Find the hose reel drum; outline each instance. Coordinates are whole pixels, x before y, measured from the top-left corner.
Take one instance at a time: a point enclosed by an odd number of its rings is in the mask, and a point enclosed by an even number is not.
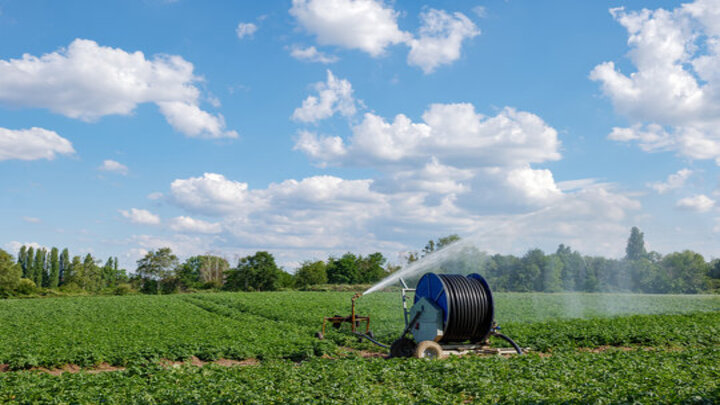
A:
[[[504,353],[502,349],[490,349],[488,345],[488,336],[497,336],[511,343],[518,354],[523,352],[516,343],[506,336],[498,332],[494,320],[494,305],[492,293],[486,280],[479,274],[464,275],[427,273],[420,278],[415,289],[403,288],[403,306],[405,313],[406,327],[400,338],[391,345],[391,357],[441,357],[450,352],[465,352]],[[407,299],[405,292],[415,291],[414,304],[408,311],[405,303]]]

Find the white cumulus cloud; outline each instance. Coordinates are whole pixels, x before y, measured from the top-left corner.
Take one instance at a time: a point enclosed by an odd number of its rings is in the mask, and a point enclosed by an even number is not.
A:
[[[121,49],[102,46],[91,40],[76,39],[68,47],[39,57],[26,54],[20,59],[0,60],[0,103],[16,107],[45,108],[68,117],[91,122],[107,115],[130,115],[139,103],[156,103],[172,127],[188,136],[210,138],[237,137],[235,131],[226,131],[222,116],[208,113],[200,109],[199,102],[201,94],[195,83],[203,80],[193,74],[193,65],[178,55],[158,55],[148,60],[141,51],[129,53]]]
[[[408,57],[408,64],[420,67],[426,74],[432,73],[439,65],[450,64],[461,57],[461,47],[463,40],[473,38],[481,33],[472,21],[463,14],[458,12],[450,14],[442,10],[431,9],[421,15],[422,24],[416,37],[407,42],[411,48]]]
[[[681,188],[685,183],[688,178],[693,174],[692,170],[684,168],[677,172],[668,176],[665,182],[659,182],[649,183],[647,186],[651,188],[661,195],[669,191]]]
[[[129,210],[119,210],[120,214],[131,222],[136,224],[149,225],[157,225],[161,223],[160,217],[156,215],[147,210],[141,209],[132,208]]]
[[[302,133],[296,143],[295,148],[302,151],[319,163],[350,166],[357,165],[408,164],[419,161],[425,162],[433,156],[443,161],[452,161],[455,167],[517,166],[560,159],[558,133],[536,115],[511,108],[506,108],[493,118],[476,113],[473,104],[432,104],[423,115],[423,123],[415,123],[403,114],[397,115],[391,123],[373,113],[366,113],[362,122],[352,128],[352,135],[347,141],[339,137],[320,137],[309,132]]]
[[[305,48],[299,47],[293,47],[290,54],[294,58],[299,60],[312,62],[316,62],[324,64],[329,64],[337,62],[339,60],[337,56],[328,55],[318,50],[313,46]]]
[[[12,159],[27,160],[47,159],[52,160],[59,154],[71,154],[75,152],[70,142],[53,131],[35,127],[29,129],[13,130],[0,127],[0,161]]]
[[[459,12],[449,13],[443,10],[430,9],[420,14],[421,25],[416,34],[403,31],[399,28],[397,20],[400,13],[393,8],[391,3],[386,3],[381,0],[294,0],[290,13],[304,30],[316,36],[318,44],[339,46],[348,49],[357,49],[376,57],[383,55],[391,45],[403,44],[410,48],[407,60],[409,65],[419,67],[427,74],[434,72],[439,66],[450,64],[460,58],[463,41],[479,35],[480,31],[468,17]],[[327,64],[331,59],[321,58],[314,47],[293,51],[293,56],[302,59],[314,59]]]
[[[676,206],[680,208],[703,213],[711,210],[715,205],[715,201],[703,194],[697,194],[677,201]]]
[[[236,29],[236,33],[239,39],[243,39],[247,37],[251,37],[258,29],[257,25],[253,23],[246,23],[242,22],[238,24]]]
[[[628,118],[632,125],[627,128],[615,128],[608,138],[618,141],[637,141],[644,151],[673,151],[694,159],[714,159],[720,166],[720,70],[720,33],[717,16],[720,5],[717,0],[698,0],[692,3],[682,5],[672,10],[658,9],[653,10],[627,11],[622,8],[610,9],[613,16],[628,32],[629,56],[636,70],[628,74],[621,72],[612,61],[601,63],[592,70],[589,77],[601,84],[603,93],[609,97],[617,112]]]
[[[314,84],[317,96],[310,95],[302,102],[302,106],[295,109],[292,118],[297,121],[306,122],[314,122],[328,118],[337,113],[347,117],[354,115],[356,111],[356,102],[353,96],[353,91],[352,86],[348,80],[336,78],[329,69],[327,72],[327,81]]]
[[[102,165],[97,169],[104,171],[116,173],[126,175],[129,171],[128,167],[116,161],[112,160],[104,160]]]
[[[358,49],[376,57],[382,55],[388,46],[404,42],[409,38],[409,34],[402,32],[398,27],[397,22],[398,12],[381,1],[371,0],[294,0],[290,13],[307,32],[316,36],[318,43],[322,45],[335,45],[350,49]]]
[[[221,215],[240,211],[250,198],[247,183],[239,182],[226,179],[222,174],[204,173],[203,177],[193,177],[185,179],[178,179],[172,182],[171,190],[174,203],[188,210],[209,215]]]
[[[194,233],[213,234],[220,233],[222,230],[222,225],[219,223],[213,223],[185,216],[180,216],[170,220],[169,226],[173,231],[180,232]]]

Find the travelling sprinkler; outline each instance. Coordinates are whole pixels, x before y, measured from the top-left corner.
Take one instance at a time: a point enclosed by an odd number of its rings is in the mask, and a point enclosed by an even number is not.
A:
[[[523,350],[510,338],[499,332],[500,328],[494,321],[494,304],[491,291],[485,279],[478,274],[467,275],[427,273],[420,278],[416,288],[408,288],[404,280],[400,279],[402,286],[402,302],[405,326],[399,337],[389,346],[376,341],[369,330],[369,317],[356,317],[354,310],[355,300],[361,295],[357,294],[352,299],[352,314],[349,321],[353,326],[353,333],[389,350],[392,357],[443,358],[450,354],[478,353],[483,354],[523,354]],[[510,343],[514,348],[491,348],[489,340],[490,336],[500,337]],[[330,321],[338,329],[343,322],[348,322],[348,317],[333,317],[324,319],[323,330],[326,322]],[[356,330],[357,322],[360,318],[367,319],[366,333],[361,333]],[[408,311],[407,304],[409,292],[415,292],[412,306]]]

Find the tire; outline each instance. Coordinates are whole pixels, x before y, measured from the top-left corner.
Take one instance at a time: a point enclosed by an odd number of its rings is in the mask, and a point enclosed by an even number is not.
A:
[[[446,354],[443,351],[441,346],[437,343],[433,341],[423,341],[418,344],[414,352],[414,357],[418,358],[437,359],[442,359],[446,358]]]
[[[390,351],[390,357],[395,358],[403,358],[412,357],[414,353],[416,345],[414,341],[405,337],[403,337],[396,340],[391,344]]]

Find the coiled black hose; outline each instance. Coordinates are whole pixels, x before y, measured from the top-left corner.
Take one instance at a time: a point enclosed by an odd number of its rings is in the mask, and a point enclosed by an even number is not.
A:
[[[457,275],[448,275],[440,274],[439,276],[444,286],[448,305],[448,317],[441,342],[461,342],[465,341],[478,342],[484,341],[491,332],[493,319],[492,298],[486,286],[479,279]]]

